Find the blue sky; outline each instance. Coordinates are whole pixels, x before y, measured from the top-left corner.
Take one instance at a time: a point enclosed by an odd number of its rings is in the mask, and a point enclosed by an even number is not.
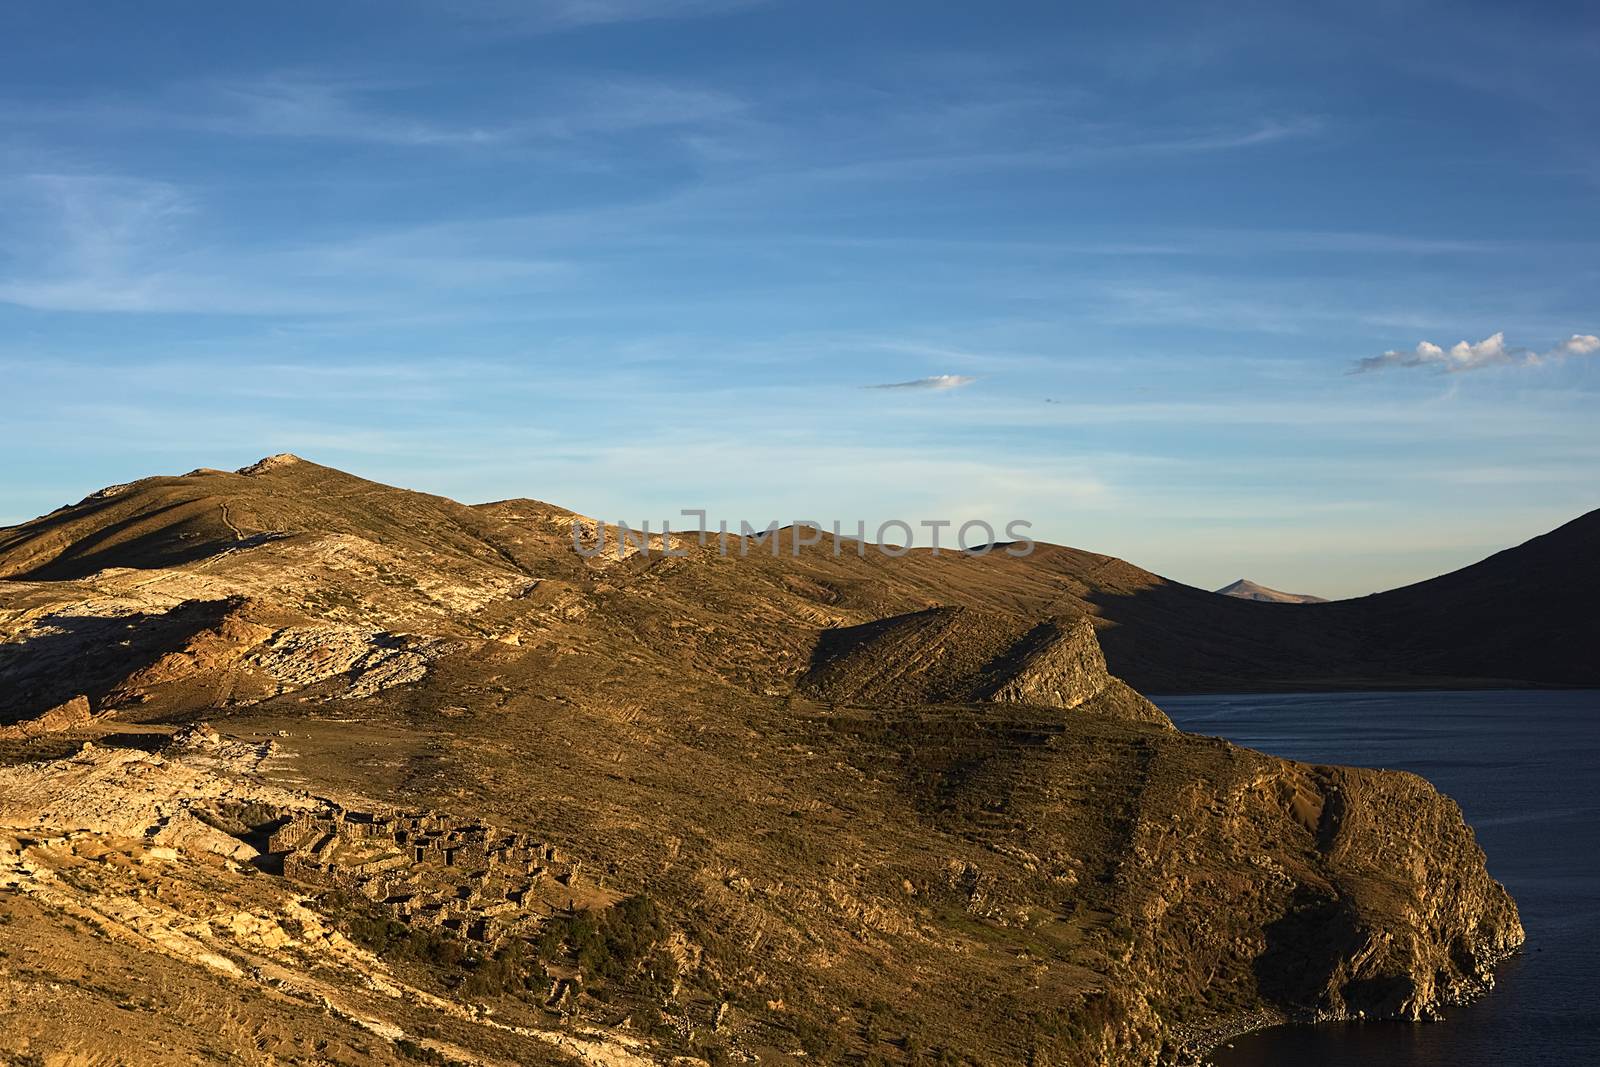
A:
[[[1294,591],[1353,596],[1448,570],[1597,507],[1600,299],[1600,17],[1582,4],[1362,4],[971,4],[603,0],[4,6],[0,14],[0,379],[5,386],[0,522],[16,522],[134,476],[240,465],[285,449],[364,475],[471,501],[530,495],[611,519],[657,518],[694,506],[731,519],[1029,519],[1036,536],[1122,556],[1180,580],[1214,587],[1241,575]]]

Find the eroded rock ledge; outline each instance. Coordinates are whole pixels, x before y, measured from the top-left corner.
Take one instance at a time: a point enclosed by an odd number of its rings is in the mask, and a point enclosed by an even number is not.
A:
[[[1170,725],[1164,713],[1110,673],[1092,624],[1086,616],[1032,619],[955,607],[937,607],[861,625],[830,630],[822,635],[808,671],[800,680],[800,691],[824,700],[866,706],[899,706],[946,703],[989,703],[1075,710],[1127,720]]]
[[[1201,1054],[1219,1037],[1282,1021],[1307,1022],[1367,1019],[1430,1020],[1494,987],[1493,969],[1523,945],[1524,933],[1514,900],[1488,873],[1484,855],[1457,804],[1419,777],[1403,772],[1303,765],[1212,742],[1217,760],[1186,788],[1159,771],[1150,777],[1130,839],[1129,857],[1116,874],[1128,910],[1139,917],[1128,970],[1149,990],[1158,1015],[1170,1004],[1218,999],[1203,976],[1236,975],[1234,995],[1252,1003],[1241,1026],[1219,1019],[1220,1033],[1178,1033],[1166,1039],[1169,1054]],[[1195,761],[1198,738],[1154,756],[1181,765]]]

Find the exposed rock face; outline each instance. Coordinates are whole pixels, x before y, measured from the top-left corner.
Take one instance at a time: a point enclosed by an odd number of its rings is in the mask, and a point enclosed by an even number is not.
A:
[[[1228,747],[1223,761],[1185,744],[1157,756],[1178,766],[1207,763],[1218,790],[1171,789],[1183,776],[1157,775],[1141,798],[1127,864],[1119,874],[1133,910],[1146,918],[1149,941],[1139,947],[1159,998],[1179,993],[1194,976],[1230,972],[1229,955],[1248,966],[1259,995],[1287,1018],[1308,1021],[1361,1018],[1425,1019],[1492,988],[1492,968],[1522,944],[1524,936],[1515,903],[1485,869],[1483,854],[1457,805],[1412,774],[1295,764]],[[1248,870],[1254,884],[1242,891],[1235,879]],[[1172,964],[1177,945],[1187,945],[1182,966]]]
[[[292,453],[280,453],[263,458],[255,463],[240,469],[237,473],[246,476],[253,476],[267,473],[287,467],[293,466],[305,462]],[[218,473],[202,469],[199,473]]]
[[[115,688],[120,695],[129,695],[147,688],[237,666],[250,650],[271,636],[274,628],[251,621],[251,613],[260,606],[242,598],[217,603],[216,608],[217,620],[192,634],[175,633],[171,650],[163,652],[150,664],[127,675]]]
[[[1166,716],[1110,675],[1092,625],[1085,616],[1074,619],[1050,618],[1030,625],[1026,619],[959,608],[936,608],[825,633],[800,688],[821,699],[864,706],[904,706],[916,704],[986,702],[1096,711],[1147,722],[1168,723]],[[1096,700],[1109,690],[1116,690],[1104,701]]]
[[[187,600],[174,605],[157,598],[130,602],[107,598],[37,615],[11,634],[12,642],[0,644],[0,682],[9,684],[5,694],[34,726],[23,727],[33,734],[71,728],[66,705],[29,717],[31,709],[61,698],[64,685],[88,685],[94,703],[108,709],[140,703],[166,688],[198,685],[230,703],[250,703],[270,696],[316,687],[327,695],[357,699],[423,679],[430,664],[447,649],[436,639],[395,634],[371,627],[340,624],[318,624],[245,596],[212,600]]]
[[[1371,883],[1373,888],[1352,903],[1336,902],[1309,889],[1299,894],[1292,909],[1271,932],[1276,942],[1259,962],[1259,970],[1281,980],[1301,998],[1298,1005],[1318,1018],[1376,1017],[1415,1020],[1433,1017],[1441,1007],[1470,999],[1493,986],[1492,968],[1522,944],[1524,935],[1514,902],[1484,869],[1484,857],[1457,806],[1415,775],[1341,768],[1320,773],[1325,799],[1318,844],[1339,879]],[[1321,976],[1320,983],[1301,985],[1309,975]]]
[[[43,712],[36,716],[5,727],[0,727],[0,739],[24,739],[72,730],[89,724],[95,717],[88,699],[80,695],[62,704]]]
[[[270,676],[280,692],[292,691],[337,678],[348,680],[348,696],[356,698],[370,696],[386,688],[415,682],[425,677],[430,659],[437,654],[436,643],[350,627],[297,627],[284,629],[249,654],[247,665]]]
[[[1072,621],[1050,619],[1036,625],[998,661],[988,666],[987,692],[980,691],[980,699],[997,702],[1075,708],[1097,697],[1113,681],[1091,623],[1084,616]]]

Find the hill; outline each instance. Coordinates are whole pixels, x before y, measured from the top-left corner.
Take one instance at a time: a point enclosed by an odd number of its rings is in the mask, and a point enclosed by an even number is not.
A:
[[[1415,586],[1350,601],[1308,604],[1296,612],[1178,584],[1110,556],[1042,543],[1027,557],[913,551],[898,559],[832,541],[796,545],[793,531],[725,555],[691,535],[674,537],[675,558],[627,545],[619,561],[617,529],[535,500],[513,500],[473,507],[380,485],[300,460],[278,457],[236,474],[201,472],[120,486],[0,534],[0,578],[77,581],[103,570],[195,564],[246,596],[279,586],[324,591],[346,575],[366,579],[339,615],[350,621],[377,618],[458,630],[463,608],[487,607],[513,591],[544,604],[599,596],[656,653],[750,687],[778,674],[787,685],[804,673],[825,632],[937,607],[959,607],[1036,621],[1054,615],[1084,615],[1096,625],[1112,671],[1143,692],[1600,684],[1600,662],[1588,653],[1600,639],[1600,617],[1588,608],[1600,595],[1600,511],[1471,567]],[[608,530],[608,549],[590,561],[573,551],[573,521],[590,533]],[[199,588],[191,577],[164,576],[156,583],[174,594]],[[505,611],[493,608],[473,621],[481,635],[493,634]],[[587,588],[603,572],[605,591]],[[648,588],[646,599],[621,593]]]
[[[518,591],[540,602],[579,597],[595,572],[617,589],[648,585],[650,598],[619,597],[611,606],[657,652],[747,686],[776,673],[791,680],[803,673],[824,632],[936,607],[961,607],[1035,620],[1061,613],[1086,615],[1096,624],[1112,670],[1143,691],[1174,692],[1227,689],[1425,687],[1519,684],[1600,684],[1600,667],[1587,652],[1600,635],[1600,622],[1587,607],[1600,591],[1600,512],[1450,576],[1358,600],[1311,605],[1294,613],[1186,587],[1109,556],[1043,544],[1025,558],[913,552],[899,559],[824,542],[796,547],[793,533],[725,555],[691,537],[676,537],[677,559],[627,545],[624,560],[609,548],[590,563],[572,549],[574,512],[526,499],[472,507],[380,485],[293,458],[275,458],[240,473],[200,472],[179,478],[156,478],[100,492],[77,505],[0,533],[0,577],[75,581],[104,570],[196,564],[243,596],[281,587],[319,597],[353,577],[355,603],[339,606],[339,617],[459,630],[463,613]],[[163,575],[155,584],[175,595],[200,588],[191,575]],[[473,622],[484,633],[494,632],[496,611]],[[671,625],[673,616],[704,619],[700,626]]]
[[[1287,593],[1260,585],[1254,582],[1242,578],[1216,591],[1220,595],[1231,596],[1248,600],[1277,603],[1323,603],[1326,599],[1304,594]]]
[[[261,1062],[662,1063],[702,1062],[1128,1064],[1194,1057],[1226,1035],[1281,1019],[1427,1016],[1489,988],[1493,965],[1522,942],[1521,922],[1455,805],[1414,775],[1300,765],[1178,731],[1119,674],[1258,669],[1263,649],[1321,656],[1254,619],[1332,609],[1254,604],[1172,584],[1112,557],[1045,545],[1029,556],[912,553],[898,559],[790,531],[729,546],[688,533],[590,556],[575,550],[572,528],[617,547],[617,529],[531,499],[465,507],[280,455],[235,473],[204,471],[119,486],[0,534],[0,914],[0,938],[15,959],[0,1020],[0,1054],[142,1064],[232,1055]]]

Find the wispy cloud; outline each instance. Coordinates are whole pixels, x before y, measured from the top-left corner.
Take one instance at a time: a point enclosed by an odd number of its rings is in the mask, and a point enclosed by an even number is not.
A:
[[[205,224],[212,220],[202,199],[178,185],[109,174],[38,174],[0,180],[0,228],[6,255],[0,255],[0,303],[48,311],[265,315],[394,314],[399,299],[415,311],[437,312],[450,306],[546,291],[567,274],[567,263],[521,250],[463,244],[448,235],[425,230],[286,245],[255,245],[244,250],[204,239]]]
[[[792,129],[776,125],[737,149],[726,143],[717,146],[722,155],[766,159],[777,177],[818,183],[891,182],[908,179],[953,178],[986,172],[1077,171],[1103,167],[1147,165],[1157,160],[1253,150],[1288,140],[1309,137],[1321,130],[1322,124],[1314,118],[1247,120],[1224,126],[1200,124],[1167,130],[1147,130],[1130,121],[1126,127],[1096,121],[1058,126],[1054,136],[1066,143],[1061,147],[1039,148],[1037,138],[1010,128],[976,135],[972,141],[952,143],[949,130],[936,119],[914,112],[909,116],[870,113],[860,121],[870,122],[879,136],[853,136],[849,130],[808,130],[807,145],[823,145],[823,158],[786,156],[785,149],[771,142],[782,139],[794,140]],[[738,137],[748,140],[751,130],[741,129]]]
[[[50,309],[77,309],[83,293],[94,292],[91,302],[100,310],[131,310],[145,306],[162,280],[148,269],[150,259],[184,218],[193,212],[193,205],[180,189],[168,183],[95,175],[40,173],[6,180],[0,187],[13,210],[1,212],[13,261],[26,270],[0,273],[0,302]]]
[[[447,9],[452,16],[492,24],[501,29],[514,29],[529,33],[540,33],[625,23],[700,18],[733,13],[766,5],[769,0],[480,0],[456,1],[447,5],[430,1],[429,6]]]
[[[330,81],[296,76],[273,76],[255,80],[211,86],[209,107],[196,111],[167,113],[172,122],[213,132],[249,136],[271,136],[357,140],[409,146],[485,144],[507,140],[513,133],[505,124],[448,123],[404,116],[368,104],[386,89],[380,85]],[[153,112],[150,117],[158,121],[164,116]]]
[[[940,391],[946,391],[968,386],[977,380],[976,377],[950,374],[943,374],[900,382],[877,384],[864,387],[871,389]]]
[[[1349,373],[1360,374],[1395,368],[1435,367],[1446,373],[1458,373],[1505,365],[1530,366],[1566,358],[1593,355],[1600,351],[1600,337],[1590,334],[1575,334],[1542,353],[1529,348],[1508,346],[1502,331],[1475,343],[1461,341],[1447,349],[1433,342],[1422,341],[1412,350],[1389,350],[1381,355],[1358,360]]]
[[[738,115],[746,103],[726,92],[656,80],[617,76],[543,76],[523,79],[514,89],[479,100],[469,96],[442,107],[438,101],[460,85],[290,70],[237,79],[173,83],[139,98],[44,104],[11,103],[6,121],[55,128],[72,122],[111,129],[143,128],[239,138],[325,140],[409,148],[460,148],[535,145],[708,123]],[[505,96],[522,102],[508,107]]]

